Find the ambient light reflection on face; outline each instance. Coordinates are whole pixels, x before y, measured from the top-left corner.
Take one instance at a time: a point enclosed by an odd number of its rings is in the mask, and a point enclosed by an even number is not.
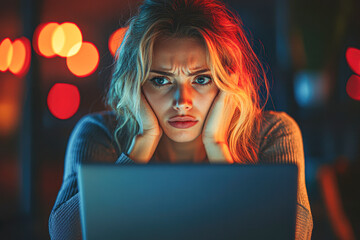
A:
[[[215,97],[219,90],[214,82],[206,62],[206,50],[203,42],[198,39],[192,38],[164,38],[156,41],[154,45],[152,63],[149,77],[145,82],[142,88],[145,96],[158,119],[161,127],[167,137],[176,142],[190,142],[201,136],[202,129],[208,112]],[[179,128],[175,127],[168,122],[173,116],[190,116],[196,119],[197,123],[191,127],[183,128]]]

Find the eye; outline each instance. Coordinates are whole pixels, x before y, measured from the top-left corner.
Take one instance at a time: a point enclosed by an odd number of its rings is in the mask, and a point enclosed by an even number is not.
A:
[[[151,79],[150,80],[155,87],[161,87],[167,85],[169,84],[167,83],[171,83],[170,81],[165,78],[167,77],[160,76],[156,76],[158,77],[154,77]]]
[[[201,86],[203,86],[208,85],[212,83],[212,81],[211,77],[207,75],[202,75],[204,76],[200,76],[196,77],[195,82]]]

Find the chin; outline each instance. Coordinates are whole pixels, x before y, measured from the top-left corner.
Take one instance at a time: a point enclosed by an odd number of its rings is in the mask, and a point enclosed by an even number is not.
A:
[[[174,142],[183,143],[192,142],[197,138],[195,137],[193,138],[171,138],[171,140],[173,140]]]
[[[165,132],[166,136],[170,139],[175,142],[181,143],[190,142],[194,141],[199,135],[194,133],[194,131],[188,130],[186,131],[181,131],[177,133],[171,132],[173,133],[169,133],[169,134]]]

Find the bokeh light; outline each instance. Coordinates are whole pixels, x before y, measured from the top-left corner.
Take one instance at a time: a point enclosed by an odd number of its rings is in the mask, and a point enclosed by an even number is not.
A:
[[[304,70],[296,73],[294,80],[294,96],[297,103],[300,107],[309,108],[317,107],[322,106],[325,104],[329,97],[330,91],[330,86],[329,84],[330,80],[328,76],[325,72]]]
[[[34,36],[34,41],[37,42],[37,48],[34,48],[36,52],[38,49],[38,54],[40,54],[48,58],[56,56],[56,54],[53,49],[52,46],[52,39],[54,31],[59,27],[59,24],[54,22],[50,22],[50,23],[40,25],[36,30]]]
[[[93,73],[96,69],[98,65],[99,61],[99,54],[97,49],[92,43],[88,42],[83,42],[79,52],[75,55],[70,57],[67,57],[66,62],[67,65],[70,71],[75,75],[79,77],[85,77]]]
[[[27,71],[29,67],[30,63],[31,53],[30,42],[27,38],[23,37],[20,38],[15,40],[12,45],[13,45],[13,56],[11,62],[9,66],[9,70],[14,74],[18,76],[23,76]]]
[[[5,74],[0,80],[0,136],[9,136],[14,133],[19,129],[19,125],[21,118],[21,111],[23,100],[24,100],[23,91],[25,87],[24,81],[22,78],[18,78],[9,74]]]
[[[294,84],[295,98],[295,99],[299,106],[304,107],[305,107],[311,104],[313,98],[314,84],[308,76],[307,74],[300,74],[296,76]]]
[[[47,100],[48,107],[50,111],[56,118],[61,119],[67,119],[73,116],[77,111],[79,107],[80,103],[80,95],[79,91],[77,87],[73,85],[64,83],[56,83],[50,90],[48,95]]]
[[[11,41],[9,38],[5,38],[0,44],[0,71],[7,71],[11,62],[11,61],[13,54],[13,46]]]
[[[0,135],[2,136],[11,134],[16,128],[19,118],[19,105],[16,101],[12,101],[12,99],[6,98],[5,99],[1,99],[0,104]]]
[[[82,34],[80,30],[76,24],[68,22],[66,22],[56,27],[58,28],[54,30],[52,37],[52,47],[54,52],[58,55],[62,57],[69,57],[75,55],[80,50],[82,41]]]
[[[113,33],[111,35],[109,39],[108,44],[109,50],[112,55],[115,56],[116,51],[120,46],[122,42],[128,28],[127,27],[125,28],[121,28],[117,30]]]
[[[360,75],[360,50],[355,48],[349,47],[346,52],[346,59],[348,63],[348,64],[352,70],[353,71],[357,74]]]
[[[352,75],[349,79],[346,86],[346,91],[349,96],[350,97],[355,100],[360,101],[360,77],[356,75]]]

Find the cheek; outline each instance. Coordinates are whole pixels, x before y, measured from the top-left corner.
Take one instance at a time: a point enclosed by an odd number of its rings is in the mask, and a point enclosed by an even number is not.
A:
[[[164,101],[162,100],[158,100],[158,99],[153,101],[151,106],[155,114],[160,121],[163,118],[164,114],[166,111],[166,106],[163,105]]]
[[[166,103],[167,102],[162,95],[158,93],[160,92],[155,91],[152,89],[144,87],[143,90],[145,96],[148,101],[149,104],[153,110],[155,114],[158,118],[161,118],[166,109],[165,109],[166,107],[164,103]]]
[[[205,102],[208,106],[210,108],[212,104],[219,92],[219,90],[217,87],[212,89],[206,94],[206,97],[205,95],[206,101],[204,98],[204,104]]]
[[[202,97],[198,99],[198,104],[197,108],[202,112],[205,117],[206,115],[209,111],[216,96],[218,92],[217,88],[216,90],[209,92],[206,94],[202,95]]]

